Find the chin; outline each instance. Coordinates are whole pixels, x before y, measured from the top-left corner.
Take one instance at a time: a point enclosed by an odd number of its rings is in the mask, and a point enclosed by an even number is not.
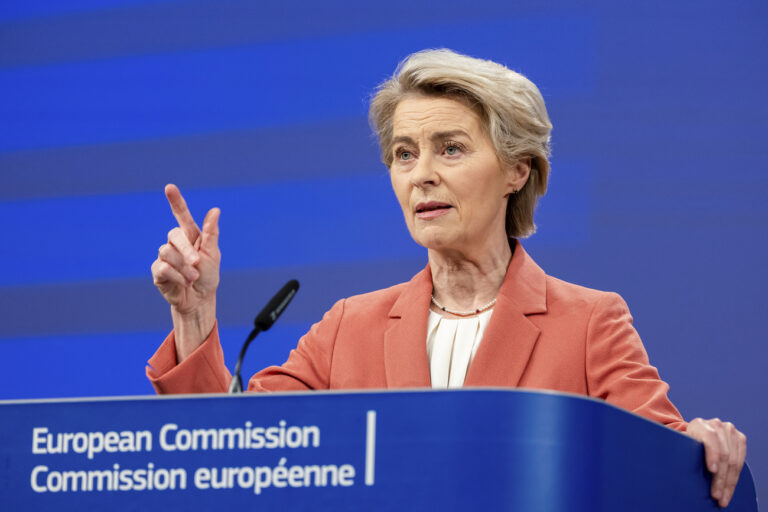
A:
[[[451,248],[455,245],[455,237],[449,236],[449,234],[436,232],[438,230],[428,230],[428,232],[412,233],[412,236],[415,242],[428,249],[435,250],[443,250]]]

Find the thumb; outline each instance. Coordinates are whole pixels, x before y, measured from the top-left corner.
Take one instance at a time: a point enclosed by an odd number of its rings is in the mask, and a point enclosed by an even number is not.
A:
[[[209,253],[213,253],[218,247],[219,230],[218,223],[220,215],[220,208],[212,208],[206,215],[203,224],[201,242],[201,249]]]

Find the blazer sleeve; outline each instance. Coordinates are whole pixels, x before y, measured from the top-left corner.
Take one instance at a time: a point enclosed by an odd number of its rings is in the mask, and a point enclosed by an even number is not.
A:
[[[595,304],[588,324],[586,364],[588,389],[589,395],[601,398],[608,402],[679,431],[684,432],[688,426],[667,395],[669,388],[668,384],[661,380],[656,368],[652,366],[638,334],[633,325],[633,320],[625,301],[617,293],[604,293]]]
[[[223,354],[219,339],[217,325],[213,329],[208,338],[191,354],[182,363],[177,364],[174,332],[171,332],[148,362],[146,374],[158,394],[195,393],[206,393],[227,392],[231,376],[225,365]]]
[[[281,366],[268,367],[251,377],[247,391],[277,391],[323,389],[329,389],[331,363],[336,336],[343,315],[345,300],[340,300],[326,313],[321,321],[313,325],[309,332],[301,338],[296,349],[292,350],[287,361]],[[183,363],[177,364],[174,332],[170,333],[157,351],[148,362],[146,374],[158,394],[187,393],[206,393],[227,392],[232,375],[226,367],[216,325],[210,335]]]

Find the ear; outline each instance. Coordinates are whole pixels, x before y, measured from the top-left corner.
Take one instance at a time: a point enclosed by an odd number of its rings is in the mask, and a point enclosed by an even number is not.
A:
[[[505,165],[505,171],[507,176],[506,183],[506,196],[519,192],[527,182],[530,175],[531,167],[531,157],[525,157],[512,164]]]

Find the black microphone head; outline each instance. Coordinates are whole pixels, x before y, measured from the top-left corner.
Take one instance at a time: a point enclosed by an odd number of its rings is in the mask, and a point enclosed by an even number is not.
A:
[[[285,284],[281,289],[269,302],[263,309],[256,318],[254,322],[256,328],[262,331],[268,330],[279,317],[298,291],[299,287],[299,282],[293,278]]]

